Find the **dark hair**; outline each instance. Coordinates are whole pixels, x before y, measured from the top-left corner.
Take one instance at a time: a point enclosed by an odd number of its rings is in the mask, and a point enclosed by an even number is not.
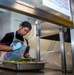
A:
[[[31,24],[27,21],[25,21],[21,23],[21,26],[29,28],[31,30],[32,29]]]

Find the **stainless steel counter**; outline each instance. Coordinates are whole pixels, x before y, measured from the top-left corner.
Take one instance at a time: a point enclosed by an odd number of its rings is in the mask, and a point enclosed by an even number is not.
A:
[[[72,75],[74,74],[70,73],[65,74],[58,70],[56,70],[44,69],[40,71],[21,71],[19,72],[10,70],[0,69],[0,75]]]

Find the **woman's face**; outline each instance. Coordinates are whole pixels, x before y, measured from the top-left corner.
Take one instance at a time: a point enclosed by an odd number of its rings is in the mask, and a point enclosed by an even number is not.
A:
[[[24,27],[20,26],[19,31],[18,31],[20,35],[24,36],[25,35],[31,30],[27,27]]]

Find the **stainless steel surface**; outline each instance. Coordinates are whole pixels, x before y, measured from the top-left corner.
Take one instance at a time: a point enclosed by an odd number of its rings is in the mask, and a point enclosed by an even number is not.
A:
[[[45,69],[41,71],[29,71],[25,72],[27,71],[20,72],[22,71],[18,72],[9,70],[0,69],[0,74],[3,75],[73,75],[73,73],[71,72],[66,73],[66,74],[61,72],[60,70],[55,70],[51,69],[53,70],[49,69]]]
[[[53,35],[58,34],[59,34],[59,29],[62,27],[48,22],[42,22],[44,23],[40,23],[41,27],[41,36],[39,37],[44,37]]]
[[[44,63],[39,62],[35,63],[37,62],[31,62],[27,63],[29,62],[25,63],[21,63],[9,62],[4,61],[4,63],[3,61],[1,65],[0,63],[0,67],[3,68],[10,69],[18,71],[19,70],[26,70],[24,71],[29,70],[40,70],[44,69]]]
[[[73,26],[74,28],[74,0],[70,0],[71,6],[71,12],[72,16]]]
[[[50,12],[56,15],[60,16],[64,18],[71,19],[69,17],[59,12],[47,7],[43,5],[43,0],[36,0],[38,1],[34,0],[19,0],[25,2],[36,7],[45,11]]]
[[[64,29],[63,27],[60,31],[59,37],[60,35],[60,43],[61,53],[61,57],[62,67],[62,71],[65,72],[66,72],[66,60],[65,51],[64,38]]]
[[[37,47],[36,45],[36,53],[37,51],[36,56],[37,54],[36,58],[37,56],[37,61],[40,62],[40,37],[38,36],[36,36],[36,43]]]
[[[23,14],[28,15],[32,17],[40,19],[46,21],[57,24],[58,25],[67,26],[68,27],[72,27],[72,22],[68,20],[61,17],[55,15],[51,13],[49,13],[45,11],[34,7],[29,5],[30,4],[27,4],[23,2],[19,2],[19,0],[15,1],[16,0],[0,0],[0,7],[5,9],[9,10]],[[24,9],[25,9],[25,10],[24,11]],[[28,12],[28,10],[29,10],[29,11]],[[45,15],[45,16],[44,17],[44,15]]]
[[[40,62],[40,30],[41,30],[40,26],[38,22],[38,20],[35,22],[37,22],[36,25],[36,50],[37,54],[36,52],[37,58],[37,62]]]
[[[71,42],[72,52],[72,60],[73,72],[74,74],[74,29],[70,29],[71,38]]]

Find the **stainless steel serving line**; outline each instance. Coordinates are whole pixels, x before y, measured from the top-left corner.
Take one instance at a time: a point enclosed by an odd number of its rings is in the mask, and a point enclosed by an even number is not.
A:
[[[53,23],[58,25],[63,26],[70,28],[74,27],[73,26],[73,25],[72,21],[70,21],[61,17],[55,15],[51,13],[49,13],[34,7],[26,4],[27,3],[22,4],[19,0],[0,0],[0,7],[5,9],[20,13],[26,15],[36,18],[42,20]],[[37,37],[37,53],[38,51],[37,56],[37,62],[33,62],[23,63],[17,63],[7,62],[3,61],[5,62],[0,62],[0,67],[7,68],[15,70],[40,70],[44,68],[44,63],[40,62],[40,39],[39,41],[40,37],[40,34],[38,34]],[[62,62],[61,60],[62,66],[62,71],[66,72],[66,62],[65,55],[64,42],[64,38],[63,33],[65,32],[61,31],[60,34],[60,44],[61,50]],[[38,31],[36,32],[40,33],[39,30],[40,32],[40,28],[38,26],[40,25],[37,25],[37,29]]]

